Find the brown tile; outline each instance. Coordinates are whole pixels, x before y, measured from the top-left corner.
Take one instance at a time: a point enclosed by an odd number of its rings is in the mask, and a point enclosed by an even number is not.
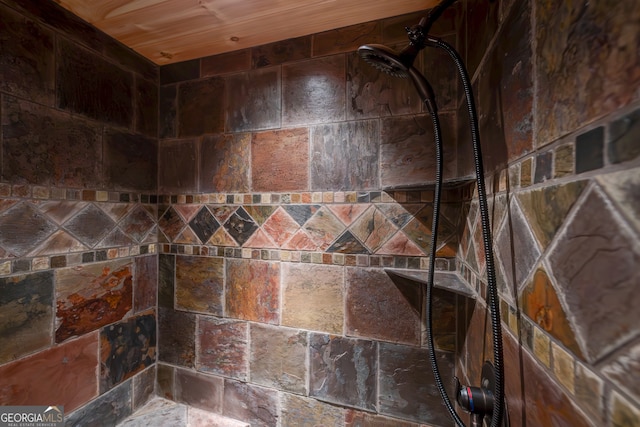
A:
[[[283,65],[282,68],[282,126],[289,126],[340,121],[345,119],[346,102],[345,97],[345,58],[341,55],[336,55]]]
[[[417,185],[435,181],[435,149],[432,123],[428,116],[408,116],[387,118],[383,119],[380,132],[381,148],[380,170],[382,187]],[[443,177],[448,178],[455,178],[456,168],[455,155],[456,149],[453,143],[454,126],[453,115],[449,114],[440,114],[444,149],[443,159],[444,163]]]
[[[275,324],[279,322],[279,301],[280,271],[278,263],[250,260],[226,259],[226,284],[225,295],[226,307],[225,314],[229,317]]]
[[[381,40],[381,24],[377,21],[355,25],[319,33],[313,35],[313,56],[320,56],[346,52],[355,50],[360,46],[366,43],[379,43]]]
[[[377,343],[372,341],[359,340],[336,336],[317,334],[312,333],[310,339],[310,368],[309,395],[321,401],[369,410],[376,408],[376,399],[377,393],[376,376],[370,374],[377,371]]]
[[[439,111],[456,110],[458,103],[458,99],[459,75],[455,63],[447,53],[442,49],[425,49],[418,58],[422,60],[416,61],[415,67],[422,71],[423,75],[426,76],[434,91],[436,103]],[[456,48],[456,34],[451,34],[440,38],[445,42]],[[417,24],[419,20],[412,24],[413,25]]]
[[[257,324],[251,324],[250,329],[250,337],[251,347],[249,363],[252,382],[257,384],[276,389],[306,395],[307,391],[307,370],[306,366],[307,344],[307,332],[303,331]]]
[[[151,233],[155,226],[154,218],[150,212],[142,206],[138,205],[130,211],[124,219],[119,224],[120,229],[128,236],[138,243],[142,243],[147,236]]]
[[[599,183],[607,194],[615,203],[620,212],[625,216],[638,231],[640,231],[640,202],[636,196],[640,190],[640,181],[639,168],[633,168],[628,170],[607,174],[599,175],[597,179]]]
[[[324,404],[316,400],[293,394],[283,393],[281,399],[281,423],[282,427],[296,427],[304,425],[323,426],[342,426],[345,417],[343,409],[335,406]]]
[[[158,144],[155,137],[147,137],[137,134],[120,132],[113,130],[107,130],[104,135],[105,179],[110,190],[128,190],[144,192],[155,192],[157,187],[157,168]]]
[[[308,189],[309,135],[308,128],[295,128],[278,131],[254,133],[252,140],[251,153],[252,177],[252,190],[259,192],[298,191]]]
[[[555,289],[552,283],[544,269],[538,269],[534,274],[533,279],[521,293],[520,298],[521,311],[548,333],[559,340],[577,356],[582,358],[582,352],[576,340],[575,333],[562,306]]]
[[[148,368],[134,377],[133,380],[133,388],[132,405],[134,412],[143,406],[151,399],[155,396],[156,368],[155,363],[152,367]]]
[[[172,366],[159,363],[157,365],[156,388],[156,392],[158,396],[171,400],[173,400],[175,396],[174,388],[175,368]]]
[[[346,226],[350,226],[362,213],[366,211],[370,204],[333,204],[327,206]]]
[[[25,203],[15,205],[0,215],[0,244],[4,250],[7,258],[25,255],[35,247],[44,241],[55,231],[56,226],[43,215],[38,212],[32,204]]]
[[[51,106],[54,102],[55,92],[55,50],[53,33],[35,22],[25,18],[8,7],[2,7],[0,11],[5,29],[5,41],[3,45],[0,62],[5,64],[0,75],[0,88],[3,92],[43,104]]]
[[[53,271],[0,278],[0,337],[2,337],[3,344],[0,350],[0,363],[6,363],[25,355],[50,346],[51,342],[53,313]]]
[[[377,251],[386,241],[398,231],[397,227],[379,210],[374,206],[372,206],[358,218],[350,228],[351,232],[373,253]]]
[[[191,256],[176,256],[176,280],[175,284],[176,302],[176,308],[192,312],[209,313],[215,315],[222,316],[223,310],[224,268],[224,258]]]
[[[129,314],[132,308],[133,286],[133,264],[129,259],[67,268],[56,271],[55,283],[56,300],[57,304],[55,342],[61,342],[71,337],[81,335],[122,319]]]
[[[323,251],[330,247],[332,242],[344,231],[345,227],[324,205],[321,209],[316,212],[312,218],[308,220],[303,228],[307,235],[319,249]]]
[[[553,372],[559,383],[569,390],[569,392],[573,395],[575,391],[575,361],[572,355],[566,351],[559,345],[552,341],[551,346],[551,351],[553,359]]]
[[[388,415],[434,425],[446,425],[450,420],[449,414],[441,404],[441,399],[433,379],[430,360],[427,349],[403,346],[386,343],[381,343],[380,348],[379,411]],[[442,353],[438,352],[436,357],[444,383],[449,385],[453,380],[453,355],[449,353]],[[399,400],[405,403],[402,405],[398,405]]]
[[[197,192],[198,179],[196,166],[198,158],[198,141],[194,139],[176,140],[162,141],[159,147],[158,168],[159,172],[158,187],[158,191],[163,194],[178,193],[188,193]]]
[[[135,375],[156,362],[156,318],[155,311],[104,327],[100,332],[100,392],[103,393]]]
[[[285,262],[282,266],[282,325],[298,328],[321,331],[336,334],[341,334],[343,330],[344,312],[343,268],[335,266],[313,265],[305,265]]]
[[[207,135],[203,137],[201,148],[200,161],[199,186],[201,192],[247,192],[250,188],[250,144],[251,138],[249,134],[238,133],[240,134],[223,134]]]
[[[537,86],[538,104],[535,109],[538,134],[536,139],[544,143],[550,142],[567,133],[630,102],[635,89],[640,85],[640,78],[632,72],[638,64],[627,55],[614,55],[610,52],[621,52],[634,49],[634,44],[626,35],[624,29],[640,20],[640,5],[619,2],[614,5],[596,4],[580,5],[567,3],[559,0],[549,0],[541,7],[536,7],[534,20],[537,24],[535,35],[536,57],[536,74],[539,78]],[[572,55],[562,55],[561,51],[569,51]],[[596,43],[604,34],[606,38],[600,43]],[[602,103],[603,98],[611,102]]]
[[[346,275],[346,330],[348,335],[416,345],[420,343],[420,315],[414,309],[412,304],[416,301],[407,301],[410,296],[405,297],[402,292],[386,274],[378,269],[347,268]],[[419,289],[412,290],[419,293]]]
[[[254,131],[268,129],[279,128],[281,124],[281,80],[279,67],[270,67],[264,69],[251,71],[230,76],[226,80],[227,104],[225,110],[226,123],[225,130],[231,132]]]
[[[273,66],[288,62],[311,58],[311,36],[305,36],[292,39],[289,39],[255,47],[251,49],[251,64],[252,68],[260,68],[269,66]]]
[[[94,204],[89,204],[71,219],[64,224],[64,228],[78,238],[84,244],[88,247],[94,247],[113,229],[115,225],[111,218]]]
[[[157,80],[147,80],[136,75],[135,84],[135,129],[138,133],[155,138],[158,136],[158,111],[159,101]]]
[[[176,401],[198,408],[217,413],[222,412],[224,381],[222,378],[197,373],[184,369],[177,369],[175,379]]]
[[[610,400],[611,420],[613,426],[637,427],[640,426],[640,410],[616,391],[612,391]]]
[[[249,423],[251,426],[262,427],[277,426],[278,418],[278,394],[276,390],[260,387],[247,383],[242,383],[230,380],[225,380],[224,385],[223,408],[223,415],[232,418]]]
[[[278,208],[263,225],[263,231],[280,247],[283,245],[299,230],[300,226],[284,209]]]
[[[197,340],[198,353],[196,363],[197,370],[244,381],[248,380],[248,324],[244,322],[234,321],[201,316],[199,320]]]
[[[76,426],[118,425],[132,414],[132,380],[128,380],[106,393],[101,395],[76,411],[67,416],[65,421],[65,425]]]
[[[636,325],[640,320],[640,312],[631,308],[640,303],[640,294],[635,290],[639,279],[636,266],[640,263],[640,254],[635,243],[635,239],[628,235],[618,223],[611,204],[597,188],[592,187],[572,219],[557,239],[557,243],[549,255],[549,260],[559,291],[564,294],[565,306],[575,324],[579,326],[580,339],[584,340],[586,357],[588,361],[592,362],[615,349],[633,335],[633,328],[629,325]],[[593,301],[602,301],[602,304],[593,304]]]
[[[367,190],[379,188],[379,123],[371,120],[327,125],[315,126],[311,128],[311,189],[315,191],[324,190],[339,191],[348,190]]]
[[[214,77],[205,79],[187,82],[179,85],[177,96],[177,123],[178,137],[188,137],[199,136],[206,133],[214,133],[224,131],[224,108],[221,100],[224,96],[225,86],[225,82],[222,78]]]
[[[158,255],[137,257],[134,259],[135,264],[134,287],[134,311],[137,313],[156,306],[157,305],[158,283]]]
[[[195,338],[196,318],[195,314],[164,308],[159,308],[158,317],[159,330],[158,347],[159,361],[190,368],[194,366],[195,360]]]
[[[250,49],[244,49],[207,57],[201,59],[201,69],[202,77],[206,77],[229,73],[249,70],[251,66],[251,53]]]
[[[171,85],[169,86],[161,86],[159,90],[159,125],[158,134],[160,138],[173,138],[177,136],[177,85]]]
[[[98,395],[98,381],[96,373],[98,369],[98,333],[86,335],[78,339],[70,341],[21,360],[0,366],[0,374],[3,384],[0,390],[0,402],[4,405],[31,405],[37,403],[47,404],[46,402],[63,404],[67,413],[86,403]]]
[[[2,119],[3,141],[2,152],[3,180],[11,182],[72,187],[99,187],[103,184],[102,173],[102,163],[101,129],[96,125],[53,109],[8,96],[3,96],[2,105]],[[24,146],[29,146],[30,150],[25,150]],[[71,146],[69,137],[74,140]]]

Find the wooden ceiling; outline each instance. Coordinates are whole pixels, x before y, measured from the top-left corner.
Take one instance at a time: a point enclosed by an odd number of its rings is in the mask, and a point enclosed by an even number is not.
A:
[[[159,65],[182,61],[227,52],[357,24],[432,8],[440,0],[53,0],[75,14]]]

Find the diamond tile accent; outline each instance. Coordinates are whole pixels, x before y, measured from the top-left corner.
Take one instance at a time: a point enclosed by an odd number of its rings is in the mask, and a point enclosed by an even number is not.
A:
[[[284,209],[278,208],[273,215],[270,216],[268,220],[264,223],[263,228],[266,234],[281,247],[286,242],[296,233],[300,226]]]
[[[292,250],[297,250],[308,251],[315,250],[318,248],[316,244],[309,236],[305,231],[301,229],[286,243],[282,247],[283,249]]]
[[[372,205],[365,213],[361,215],[351,228],[354,235],[359,238],[372,253],[378,249],[397,231],[397,227],[390,221],[376,208]]]
[[[132,212],[128,214],[120,225],[120,227],[126,234],[134,239],[138,242],[142,242],[152,228],[155,224],[154,220],[146,210],[140,206],[137,206]]]
[[[184,222],[180,216],[173,208],[174,207],[170,207],[161,217],[158,224],[162,232],[172,241],[177,237],[185,226]]]
[[[38,212],[30,203],[22,203],[13,207],[0,216],[0,245],[14,255],[19,256],[25,255],[30,249],[43,241],[48,237],[56,230],[56,226],[43,215]]]
[[[38,206],[41,212],[47,215],[48,218],[54,221],[58,224],[62,224],[70,218],[77,212],[86,206],[86,203],[82,202],[60,201],[44,201],[46,202],[39,203]],[[0,207],[0,211],[2,211],[2,207]]]
[[[220,225],[209,210],[204,205],[189,223],[190,227],[198,237],[202,243],[206,243],[220,226]]]
[[[365,246],[357,240],[357,239],[350,231],[346,231],[325,251],[330,252],[357,254],[369,254],[369,252]]]
[[[220,224],[224,224],[238,208],[237,206],[208,206],[209,209]]]
[[[289,215],[301,226],[302,226],[317,212],[320,207],[319,205],[287,205],[283,207]]]
[[[273,213],[277,207],[275,206],[245,206],[244,208],[251,217],[255,220],[258,225],[262,226],[265,222]]]
[[[93,204],[90,204],[73,218],[65,223],[64,228],[79,239],[83,243],[89,247],[93,247],[109,233],[114,228],[114,223],[111,218]]]
[[[199,210],[201,206],[193,204],[195,205],[173,205],[173,208],[180,214],[183,219],[187,222],[191,221],[196,214]]]
[[[346,226],[350,226],[362,213],[366,211],[369,206],[368,204],[349,204],[347,205],[330,205],[329,208]]]
[[[384,214],[386,218],[393,222],[398,228],[404,227],[412,218],[415,214],[421,210],[424,206],[423,204],[404,204],[402,205],[394,203],[377,204],[377,208]]]
[[[59,230],[46,239],[43,243],[30,253],[30,255],[48,255],[61,254],[71,252],[75,252],[86,251],[88,248],[63,230]]]
[[[330,247],[332,242],[344,231],[345,227],[326,207],[322,207],[318,211],[303,227],[312,241],[323,251]]]
[[[209,244],[217,246],[238,246],[238,244],[229,234],[224,227],[220,227],[214,234],[210,239],[208,243]]]
[[[248,213],[240,206],[229,218],[224,225],[224,227],[228,232],[240,246],[244,245],[254,232],[258,229],[257,225]]]
[[[425,256],[425,254],[420,247],[419,247],[408,238],[407,235],[400,231],[391,238],[383,245],[379,249],[375,254],[388,255],[420,256]]]
[[[120,230],[121,229],[116,228],[105,238],[95,247],[101,248],[121,246],[127,246],[136,243]]]
[[[247,241],[244,245],[244,247],[251,248],[266,248],[264,249],[270,248],[275,249],[280,247],[261,229],[258,229]]]

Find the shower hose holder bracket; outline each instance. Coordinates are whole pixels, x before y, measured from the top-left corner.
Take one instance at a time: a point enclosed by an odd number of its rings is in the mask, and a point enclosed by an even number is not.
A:
[[[456,388],[456,399],[458,403],[463,409],[471,414],[471,427],[481,427],[484,425],[491,425],[494,402],[494,396],[492,391],[495,385],[495,372],[493,364],[489,361],[486,361],[483,366],[481,383],[481,387],[466,386],[462,386],[457,378],[455,378]],[[509,427],[509,423],[508,414],[505,403],[501,427]]]

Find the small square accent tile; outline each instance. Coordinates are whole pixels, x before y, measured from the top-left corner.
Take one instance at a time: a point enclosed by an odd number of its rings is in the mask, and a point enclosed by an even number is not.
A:
[[[548,336],[542,331],[538,328],[534,328],[533,349],[536,356],[538,360],[548,367],[552,366],[551,365],[550,354],[550,340]]]
[[[604,127],[601,126],[577,136],[576,141],[576,152],[575,157],[576,169],[576,173],[581,173],[597,169],[603,167],[604,163]]]

